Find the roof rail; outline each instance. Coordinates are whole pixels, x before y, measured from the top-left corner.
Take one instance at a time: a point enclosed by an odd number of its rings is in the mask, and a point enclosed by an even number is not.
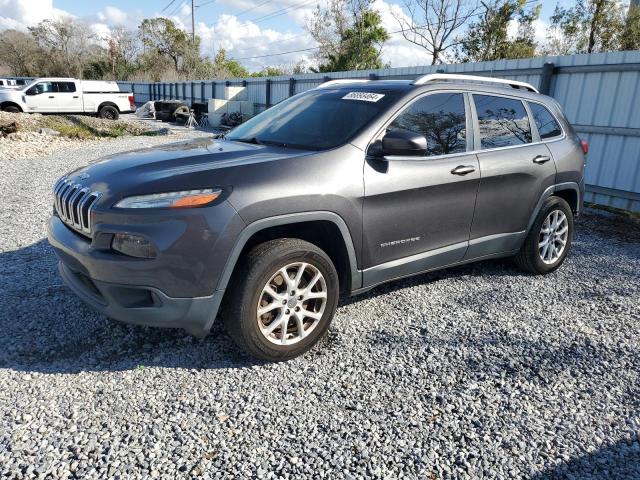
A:
[[[461,74],[454,74],[436,73],[434,74],[427,74],[416,79],[413,83],[415,85],[423,85],[433,81],[445,81],[450,80],[465,81],[489,83],[505,85],[518,89],[523,89],[538,93],[538,90],[530,84],[525,82],[490,77]]]
[[[366,83],[370,81],[369,79],[333,79],[335,80],[330,80],[321,84],[317,87],[315,88],[324,88],[335,85],[353,83]]]

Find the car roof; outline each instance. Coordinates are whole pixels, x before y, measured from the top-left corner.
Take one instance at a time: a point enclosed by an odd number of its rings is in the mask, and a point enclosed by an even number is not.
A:
[[[443,75],[428,75],[415,80],[410,79],[392,80],[346,79],[330,80],[316,88],[322,89],[359,90],[382,90],[406,93],[413,91],[419,92],[444,88],[451,89],[451,88],[474,92],[478,92],[521,97],[523,98],[540,100],[541,97],[547,98],[538,92],[532,85],[522,82],[484,77],[441,74]],[[424,83],[420,83],[420,79],[427,79]]]

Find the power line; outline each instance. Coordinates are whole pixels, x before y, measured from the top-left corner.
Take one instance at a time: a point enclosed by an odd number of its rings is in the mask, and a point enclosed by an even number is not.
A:
[[[218,0],[210,0],[208,1],[203,3],[199,5],[194,6],[197,8],[199,8],[216,2]]]
[[[322,47],[316,46],[318,47],[314,47],[271,54],[267,54],[255,56],[236,58],[232,58],[237,61],[244,60],[248,60],[261,58],[265,58],[275,56],[285,55],[295,53],[299,53],[316,50],[318,50]],[[401,29],[387,33],[390,35],[394,35],[402,33],[406,30],[405,29]],[[529,0],[523,5],[527,5],[536,2],[540,0]],[[479,13],[475,14],[468,17],[469,18],[483,15],[484,11]],[[414,28],[424,28],[429,26],[429,24],[418,26]],[[455,19],[451,19],[445,22],[449,23]],[[278,41],[279,44],[288,40]],[[240,51],[248,51],[246,49]]]
[[[267,0],[263,2],[250,8],[244,10],[240,12],[235,15],[237,17],[249,12],[257,9],[260,7],[272,2],[274,0]]]
[[[161,13],[168,9],[176,0],[172,0],[161,10],[160,14]]]

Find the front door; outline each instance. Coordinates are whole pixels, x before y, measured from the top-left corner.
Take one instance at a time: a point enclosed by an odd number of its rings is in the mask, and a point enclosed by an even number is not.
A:
[[[408,157],[395,156],[382,159],[369,158],[364,166],[365,196],[363,218],[364,226],[363,251],[364,285],[369,286],[391,279],[451,264],[461,260],[467,249],[480,175],[476,154],[472,154],[471,122],[465,94],[458,92],[441,92],[423,95],[411,103],[388,125],[387,130],[404,129],[425,135],[427,142],[427,155]]]
[[[56,110],[56,94],[53,82],[47,81],[43,81],[35,84],[25,92],[25,99],[27,106],[29,112],[52,112]]]

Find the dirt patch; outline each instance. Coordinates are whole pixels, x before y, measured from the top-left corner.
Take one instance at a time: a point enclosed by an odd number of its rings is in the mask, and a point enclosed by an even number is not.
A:
[[[640,219],[630,215],[626,215],[593,208],[587,208],[579,218],[578,223],[578,228],[585,227],[598,234],[610,238],[614,238],[620,241],[631,243],[640,243]]]
[[[166,129],[159,129],[147,123],[131,120],[121,119],[115,121],[80,115],[48,115],[0,112],[0,158],[10,160],[45,156],[61,149],[70,149],[80,147],[88,141],[99,141],[126,136],[151,136],[164,135],[171,133]]]

